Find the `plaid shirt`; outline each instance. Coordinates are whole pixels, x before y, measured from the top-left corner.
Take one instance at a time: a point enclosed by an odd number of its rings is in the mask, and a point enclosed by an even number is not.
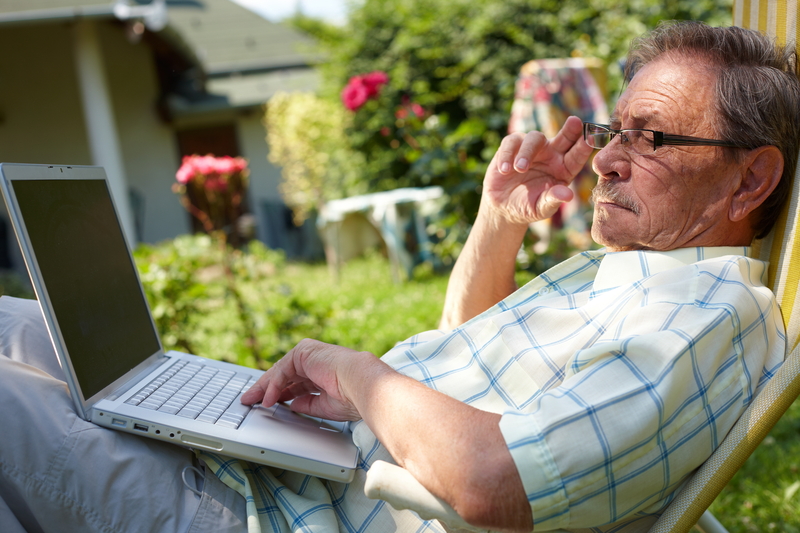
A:
[[[522,479],[538,531],[589,528],[593,531],[618,531],[644,525],[668,503],[689,474],[713,452],[759,388],[783,362],[785,342],[781,317],[772,293],[764,286],[766,263],[746,257],[747,248],[684,248],[668,252],[585,252],[549,270],[489,310],[452,331],[422,333],[395,347],[382,358],[398,371],[477,408],[503,414],[500,427]],[[330,521],[335,515],[340,531],[441,531],[439,523],[422,521],[409,511],[397,512],[383,502],[367,500],[363,494],[364,473],[376,459],[392,460],[363,423],[355,426],[354,438],[362,451],[362,463],[351,485],[323,482],[305,507],[277,503],[320,481],[299,475],[218,459],[211,467],[229,485],[231,464],[240,469],[242,480],[250,473],[270,471],[268,483],[251,474],[248,483],[255,516],[281,516],[290,530],[329,531],[337,527]],[[318,517],[320,530],[309,525]]]

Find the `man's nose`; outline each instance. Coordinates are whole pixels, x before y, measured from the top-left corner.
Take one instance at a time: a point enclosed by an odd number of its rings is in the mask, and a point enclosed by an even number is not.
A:
[[[629,176],[631,163],[629,154],[623,148],[620,135],[617,135],[603,148],[596,153],[592,161],[592,170],[599,176],[608,179],[625,179]]]

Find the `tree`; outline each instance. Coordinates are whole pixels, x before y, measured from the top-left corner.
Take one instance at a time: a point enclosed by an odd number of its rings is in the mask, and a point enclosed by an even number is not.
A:
[[[388,82],[381,92],[358,107],[345,131],[349,147],[364,158],[358,173],[371,192],[401,187],[441,185],[452,199],[444,222],[452,233],[451,247],[444,251],[454,255],[477,211],[480,188],[485,169],[506,131],[519,68],[530,59],[577,56],[598,57],[607,62],[610,94],[617,94],[623,82],[619,62],[626,54],[630,40],[666,19],[692,19],[717,24],[730,22],[731,4],[730,0],[632,0],[626,3],[613,0],[366,0],[351,12],[348,25],[341,30],[298,15],[293,25],[316,36],[328,58],[320,67],[324,78],[323,96],[335,100],[352,77],[378,71],[388,74]]]

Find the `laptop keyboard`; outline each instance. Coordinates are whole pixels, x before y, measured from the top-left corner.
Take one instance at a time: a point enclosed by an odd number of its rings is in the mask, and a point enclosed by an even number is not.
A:
[[[248,374],[215,369],[196,362],[179,361],[161,374],[125,403],[231,428],[238,428],[251,407],[240,403],[237,398],[257,380]]]

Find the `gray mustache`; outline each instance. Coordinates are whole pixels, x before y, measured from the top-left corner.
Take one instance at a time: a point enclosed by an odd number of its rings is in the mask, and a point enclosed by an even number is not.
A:
[[[612,203],[628,209],[637,215],[641,213],[638,204],[629,196],[610,184],[610,182],[604,181],[600,181],[595,187],[592,192],[591,200],[595,204],[602,202]]]

